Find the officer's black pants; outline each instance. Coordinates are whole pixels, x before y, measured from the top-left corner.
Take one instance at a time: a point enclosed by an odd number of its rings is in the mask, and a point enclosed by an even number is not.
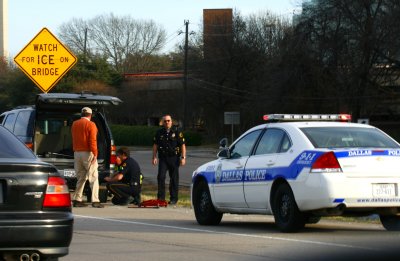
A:
[[[169,187],[170,197],[170,202],[178,202],[179,176],[179,170],[180,160],[178,156],[172,156],[170,157],[163,157],[159,158],[159,164],[157,180],[158,180],[158,191],[157,198],[161,200],[165,200],[165,186],[166,172],[168,171],[170,179]]]
[[[114,196],[112,202],[117,205],[121,204],[123,205],[129,203],[128,201],[129,197],[132,197],[137,198],[140,193],[140,185],[133,186],[117,181],[113,181],[115,182],[108,182],[106,186],[107,186],[107,188],[113,195]]]

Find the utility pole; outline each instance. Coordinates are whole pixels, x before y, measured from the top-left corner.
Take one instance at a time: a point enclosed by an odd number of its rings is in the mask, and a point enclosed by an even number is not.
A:
[[[87,46],[86,48],[87,44],[87,32],[88,30],[86,26],[84,33],[84,63],[86,63],[86,58]]]
[[[187,127],[188,122],[187,113],[187,86],[188,74],[187,69],[188,49],[188,32],[189,20],[184,20],[185,30],[185,37],[184,56],[184,72],[183,91],[183,104],[184,108],[183,113],[183,129],[186,129]]]

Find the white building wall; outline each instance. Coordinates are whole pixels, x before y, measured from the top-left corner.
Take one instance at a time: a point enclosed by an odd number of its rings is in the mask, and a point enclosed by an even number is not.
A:
[[[7,60],[9,55],[8,36],[8,0],[0,0],[0,51],[0,57],[5,57]]]

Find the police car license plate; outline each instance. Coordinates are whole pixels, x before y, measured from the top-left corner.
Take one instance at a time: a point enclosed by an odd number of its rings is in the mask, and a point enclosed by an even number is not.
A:
[[[73,169],[65,169],[64,172],[64,177],[75,178],[76,176],[75,170]]]
[[[396,187],[394,183],[386,183],[382,184],[372,184],[373,192],[373,196],[376,197],[395,197],[397,193],[396,192]]]

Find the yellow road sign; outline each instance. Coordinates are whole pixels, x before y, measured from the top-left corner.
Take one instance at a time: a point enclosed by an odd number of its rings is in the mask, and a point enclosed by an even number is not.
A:
[[[43,92],[47,93],[67,72],[70,69],[76,64],[77,60],[74,54],[57,39],[47,28],[43,28],[20,52],[14,59],[15,62],[21,69]]]

